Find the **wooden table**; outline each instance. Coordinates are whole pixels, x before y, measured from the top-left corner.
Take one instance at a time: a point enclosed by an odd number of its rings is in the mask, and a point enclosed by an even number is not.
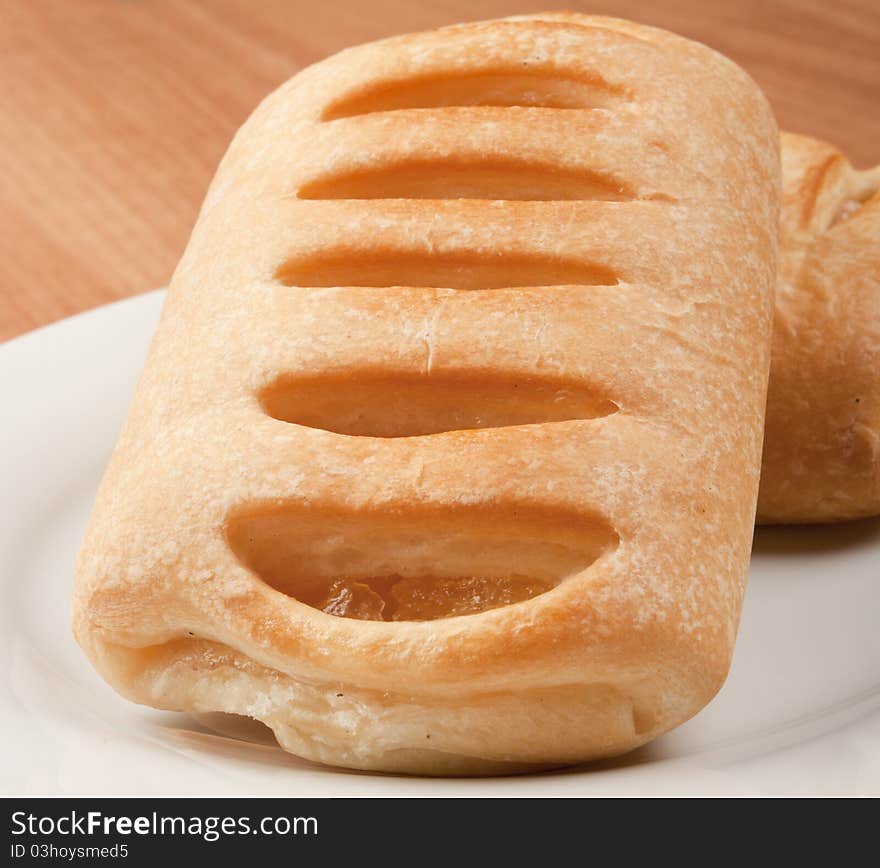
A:
[[[234,131],[264,94],[307,64],[346,46],[396,33],[466,20],[527,12],[553,4],[505,0],[319,0],[0,0],[0,340],[87,308],[166,284],[182,251],[210,177]],[[876,0],[714,0],[621,0],[589,2],[566,1],[559,6],[640,19],[709,43],[742,64],[766,90],[783,127],[827,138],[847,150],[857,165],[880,161],[880,2]]]

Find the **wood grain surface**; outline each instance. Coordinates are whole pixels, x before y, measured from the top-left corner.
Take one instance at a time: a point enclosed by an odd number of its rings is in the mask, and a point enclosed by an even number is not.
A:
[[[0,0],[0,340],[88,308],[166,284],[182,251],[212,173],[232,135],[263,95],[306,65],[346,46],[402,32],[553,7],[514,0],[320,0]],[[858,165],[880,162],[880,2],[876,0],[714,0],[618,0],[584,3],[568,0],[561,7],[631,18],[667,28],[710,44],[743,65],[766,91],[784,128],[823,137],[844,148]]]

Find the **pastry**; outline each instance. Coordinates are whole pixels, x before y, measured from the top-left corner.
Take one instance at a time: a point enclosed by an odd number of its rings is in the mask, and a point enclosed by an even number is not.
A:
[[[783,197],[776,309],[758,519],[762,523],[826,522],[880,514],[880,168],[856,172],[842,153],[829,144],[786,132],[782,136]]]
[[[509,772],[625,753],[689,718],[707,703],[726,677],[740,612],[754,520],[769,361],[779,193],[778,132],[766,100],[745,72],[706,47],[655,29],[611,19],[560,13],[469,24],[353,48],[305,70],[265,100],[235,138],[217,173],[170,289],[146,367],[95,505],[78,563],[73,602],[74,634],[99,672],[125,697],[156,708],[237,713],[266,722],[286,750],[313,760],[360,769],[441,774]]]

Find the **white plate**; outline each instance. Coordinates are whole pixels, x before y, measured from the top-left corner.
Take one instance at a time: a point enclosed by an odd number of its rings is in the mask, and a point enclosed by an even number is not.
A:
[[[0,487],[0,743],[3,751],[0,779],[5,794],[418,795],[543,795],[770,794],[880,795],[880,522],[872,521],[831,528],[761,530],[757,535],[749,588],[732,673],[715,702],[685,726],[619,761],[564,772],[513,778],[466,780],[433,780],[352,773],[314,765],[283,754],[261,726],[223,717],[197,719],[134,706],[117,697],[93,672],[70,636],[69,589],[77,548],[98,483],[132,393],[162,303],[159,291],[68,319],[0,346],[0,393],[3,409]]]

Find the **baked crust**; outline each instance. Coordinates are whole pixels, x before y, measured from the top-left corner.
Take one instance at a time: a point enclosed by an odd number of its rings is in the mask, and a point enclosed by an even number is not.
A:
[[[758,519],[760,523],[826,522],[880,514],[880,168],[857,172],[841,152],[829,144],[804,136],[782,133],[783,200],[780,237],[780,260]]]
[[[235,138],[217,173],[171,288],[136,396],[100,490],[78,562],[73,601],[74,634],[98,670],[124,697],[163,709],[236,712],[265,721],[285,748],[303,757],[353,768],[426,773],[490,773],[577,762],[626,752],[689,718],[708,702],[726,677],[738,622],[753,528],[768,371],[778,212],[778,131],[761,91],[736,65],[703,46],[642,25],[571,13],[469,24],[353,48],[303,71],[265,100]],[[372,576],[451,585],[454,597],[474,574],[526,591],[528,598],[473,614],[395,621],[338,617],[299,600],[340,574],[367,584]],[[578,189],[564,199],[557,173]]]

